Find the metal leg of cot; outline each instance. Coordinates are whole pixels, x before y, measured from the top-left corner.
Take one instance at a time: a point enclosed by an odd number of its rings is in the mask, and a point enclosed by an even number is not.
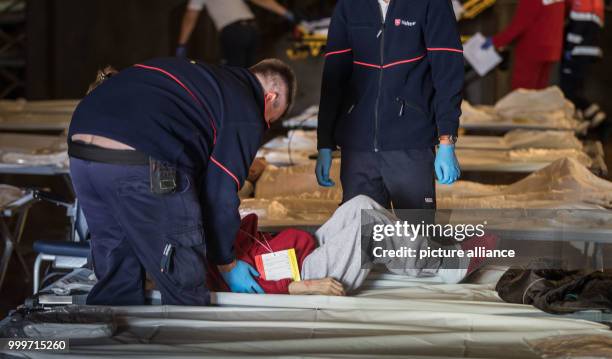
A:
[[[4,243],[4,250],[2,256],[0,260],[0,290],[2,287],[3,283],[14,248],[14,243],[12,239],[12,235],[9,230],[4,218],[0,215],[0,234]]]
[[[55,261],[56,257],[55,255],[50,255],[40,253],[37,257],[34,264],[33,290],[33,294],[37,294],[40,289],[40,278],[41,266],[43,261],[47,261],[51,262]]]
[[[25,274],[26,278],[30,278],[31,274],[30,269],[25,260],[18,246],[23,236],[24,231],[26,222],[29,214],[30,206],[28,203],[20,212],[17,218],[13,235],[13,238],[15,242],[15,254],[19,261]]]
[[[603,247],[601,243],[593,242],[593,265],[595,270],[599,270],[603,271],[605,269],[604,266],[604,258]]]

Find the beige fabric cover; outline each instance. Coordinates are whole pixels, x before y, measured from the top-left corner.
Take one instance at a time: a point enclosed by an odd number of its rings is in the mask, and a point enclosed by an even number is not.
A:
[[[66,138],[64,135],[57,136],[43,135],[13,134],[15,133],[0,133],[0,164],[36,166],[43,165],[51,165],[63,168],[68,168],[68,160]]]
[[[575,159],[560,159],[546,167],[511,185],[488,185],[465,181],[459,181],[452,185],[436,185],[437,203],[439,209],[452,208],[456,209],[467,208],[481,209],[512,208],[588,209],[599,208],[612,208],[612,183],[593,174]],[[342,194],[338,178],[339,162],[333,162],[332,175],[337,185],[328,189],[318,186],[314,174],[314,164],[280,168],[269,166],[256,184],[255,199],[242,200],[241,213],[256,212],[264,223],[319,224],[330,217],[341,201]]]
[[[552,341],[564,338],[580,338],[591,346],[593,336],[605,344],[612,336],[606,325],[579,320],[549,316],[530,306],[504,303],[499,300],[492,288],[493,283],[449,285],[431,284],[391,275],[381,275],[372,281],[403,283],[394,287],[374,286],[358,296],[345,297],[269,295],[222,293],[214,296],[215,307],[147,306],[113,308],[119,328],[114,338],[91,341],[71,341],[71,353],[53,354],[42,352],[31,352],[21,356],[29,358],[194,358],[211,357],[244,358],[256,356],[266,358],[275,356],[310,358],[510,358],[532,359],[541,358],[534,350],[543,351],[540,341]],[[575,340],[573,350],[578,351],[580,341]]]
[[[16,187],[4,184],[0,184],[0,209],[4,208],[7,205],[15,201],[24,195],[22,190]]]

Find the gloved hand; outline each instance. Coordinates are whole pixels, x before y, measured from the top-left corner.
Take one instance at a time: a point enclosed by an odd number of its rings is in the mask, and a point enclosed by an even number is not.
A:
[[[492,37],[487,37],[485,41],[481,46],[482,51],[483,50],[486,50],[490,48],[490,47],[494,45]]]
[[[437,151],[434,165],[437,178],[440,184],[452,184],[460,177],[460,170],[458,162],[455,155],[454,145],[446,144],[440,144]]]
[[[565,60],[569,60],[568,61],[572,59],[572,52],[570,51],[566,51],[565,50],[564,55]]]
[[[187,49],[185,45],[180,45],[176,48],[175,55],[177,57],[182,58],[186,58],[187,56]]]
[[[247,263],[238,259],[234,268],[227,272],[220,271],[223,278],[230,288],[232,292],[241,293],[265,293],[253,277],[259,277],[257,270]]]
[[[329,178],[332,161],[332,150],[330,149],[324,148],[319,150],[315,171],[317,180],[319,185],[325,187],[331,187],[336,184]]]
[[[296,21],[296,17],[295,15],[292,11],[288,10],[287,10],[284,15],[285,19],[291,23],[295,23]]]

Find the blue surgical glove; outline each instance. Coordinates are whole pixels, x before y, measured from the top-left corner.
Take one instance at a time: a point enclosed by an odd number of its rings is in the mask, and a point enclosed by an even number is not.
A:
[[[230,288],[231,292],[242,293],[265,293],[253,277],[259,277],[257,270],[247,263],[238,259],[234,268],[228,272],[220,272],[223,278]]]
[[[564,55],[565,60],[569,60],[568,61],[572,59],[572,52],[570,51],[566,51],[565,50]]]
[[[325,187],[331,187],[336,184],[329,178],[332,161],[332,150],[330,149],[324,148],[319,150],[315,171],[317,180],[319,185]]]
[[[485,41],[481,46],[482,51],[483,50],[486,50],[492,46],[494,45],[493,42],[492,37],[487,37]]]
[[[291,23],[295,23],[296,21],[296,17],[294,13],[291,11],[289,10],[288,9],[284,15],[284,17]]]
[[[446,144],[440,144],[437,151],[434,165],[437,178],[440,184],[453,184],[460,176],[460,170],[458,162],[455,155],[454,145]]]
[[[175,53],[176,57],[182,58],[186,58],[187,56],[187,49],[185,45],[179,45],[176,49]]]

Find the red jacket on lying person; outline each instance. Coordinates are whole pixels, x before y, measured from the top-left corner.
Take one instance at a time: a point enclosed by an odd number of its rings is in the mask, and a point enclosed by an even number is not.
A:
[[[242,219],[239,232],[234,243],[234,247],[237,260],[241,260],[256,268],[255,257],[269,253],[267,246],[275,252],[294,248],[299,268],[301,269],[304,259],[316,249],[317,245],[317,240],[309,233],[301,230],[293,229],[285,229],[273,237],[270,233],[258,232],[258,217],[254,214],[249,214]],[[255,278],[265,293],[272,294],[288,294],[288,288],[293,279],[286,279],[275,281],[264,280],[261,276],[259,278]],[[209,265],[207,275],[207,285],[209,290],[217,292],[230,292],[229,288],[214,265]]]

